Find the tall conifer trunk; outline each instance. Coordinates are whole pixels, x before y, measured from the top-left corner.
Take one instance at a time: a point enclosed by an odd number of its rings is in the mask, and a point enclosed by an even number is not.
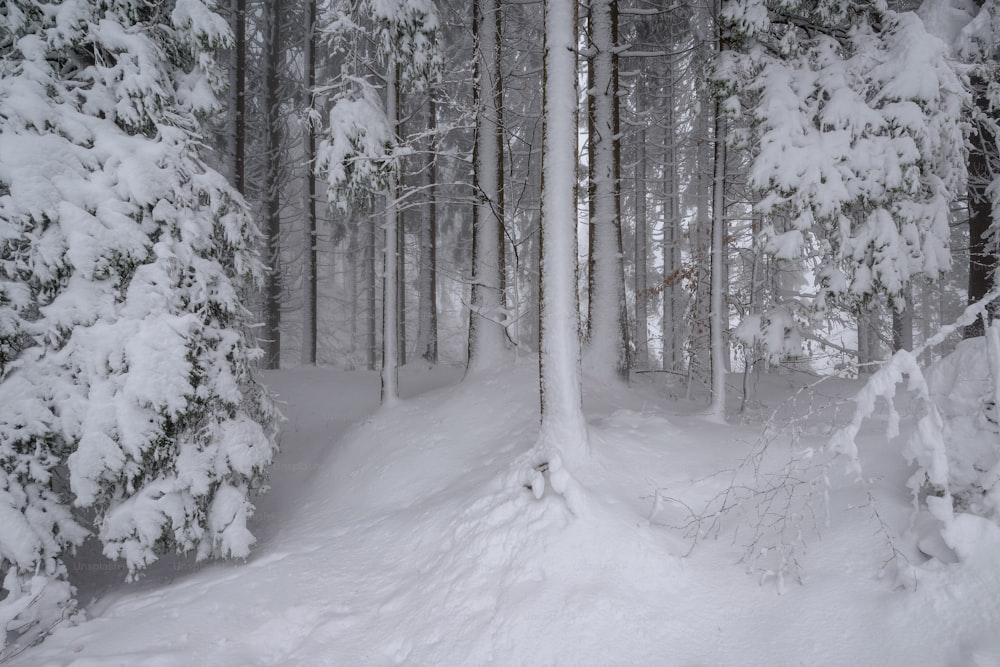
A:
[[[995,175],[990,164],[991,152],[994,160],[1000,161],[996,155],[997,137],[993,137],[986,122],[975,122],[975,133],[971,136],[968,155],[968,193],[970,249],[968,287],[968,300],[970,304],[981,300],[993,289],[997,264],[997,249],[990,237],[990,230],[994,223],[992,201],[987,189]],[[986,83],[980,75],[973,75],[970,79],[976,110],[983,115],[990,113],[986,92]],[[984,335],[984,323],[981,317],[965,328],[964,337],[969,338]],[[998,308],[992,304],[990,308],[991,318]],[[1000,168],[1000,164],[993,167]]]
[[[305,67],[305,93],[309,102],[307,122],[305,128],[306,135],[304,144],[306,169],[306,248],[305,257],[307,265],[306,274],[303,279],[303,294],[305,303],[303,328],[302,359],[306,364],[316,365],[318,360],[318,305],[319,301],[318,250],[318,218],[316,176],[314,168],[317,146],[316,131],[312,114],[315,110],[316,68],[317,64],[316,53],[317,41],[316,18],[316,0],[309,0],[306,12]]]
[[[714,111],[715,120],[714,143],[714,164],[711,249],[711,298],[710,321],[711,345],[711,386],[712,396],[709,413],[715,420],[724,421],[725,413],[726,389],[725,383],[728,349],[724,334],[728,327],[728,309],[726,301],[726,286],[724,278],[726,255],[726,235],[727,231],[725,197],[726,159],[726,121],[720,103],[716,101]]]
[[[427,160],[425,167],[427,196],[426,213],[422,221],[419,244],[420,254],[418,289],[420,299],[416,350],[419,355],[429,363],[436,364],[438,357],[437,310],[436,298],[437,288],[437,162],[436,157],[438,146],[436,131],[437,106],[436,101],[436,88],[432,86],[428,94],[428,121],[427,125],[429,134]]]
[[[398,218],[398,191],[397,178],[394,173],[390,173],[384,196],[385,201],[383,226],[384,242],[383,307],[381,388],[381,400],[384,405],[394,403],[398,398],[399,335],[398,322],[398,294],[399,238],[397,232]],[[390,56],[387,68],[386,87],[386,116],[395,129],[398,116],[399,64],[395,56]]]
[[[503,160],[502,93],[500,60],[501,38],[501,9],[499,0],[477,0],[474,12],[474,48],[476,52],[474,87],[476,118],[474,157],[474,187],[473,266],[468,355],[469,371],[492,369],[502,364],[506,355],[504,279]]]
[[[539,366],[541,423],[538,450],[548,459],[550,478],[560,463],[581,461],[589,456],[586,426],[583,418],[580,363],[579,310],[577,287],[576,143],[577,94],[575,53],[576,35],[576,0],[545,0],[545,28],[543,106],[542,191],[540,223]]]
[[[588,33],[594,54],[588,66],[589,198],[590,202],[589,257],[588,346],[587,351],[588,369],[606,378],[628,375],[627,324],[623,308],[625,301],[619,193],[620,153],[617,127],[619,123],[615,48],[617,16],[617,0],[592,0],[588,22]]]
[[[281,344],[281,311],[282,289],[280,255],[281,209],[280,196],[281,136],[281,121],[279,91],[279,65],[281,54],[281,0],[272,0],[268,5],[267,32],[267,49],[265,83],[266,92],[265,97],[267,133],[267,142],[265,174],[265,191],[267,259],[270,270],[267,281],[265,312],[265,367],[271,369],[279,368]]]

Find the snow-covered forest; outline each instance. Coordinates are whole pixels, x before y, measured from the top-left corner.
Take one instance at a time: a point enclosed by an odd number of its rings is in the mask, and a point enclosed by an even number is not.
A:
[[[472,0],[5,0],[0,10],[0,664],[29,665],[274,665],[449,664],[612,665],[1000,665],[1000,283],[996,278],[1000,208],[1000,0]]]

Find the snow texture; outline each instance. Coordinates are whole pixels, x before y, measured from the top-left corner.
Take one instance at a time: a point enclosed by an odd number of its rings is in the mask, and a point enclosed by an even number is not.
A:
[[[402,370],[403,403],[377,411],[378,374],[303,368],[266,375],[288,406],[284,445],[272,473],[273,492],[261,498],[254,522],[262,543],[246,564],[199,564],[181,559],[154,564],[144,582],[98,590],[89,582],[101,576],[99,553],[70,561],[79,587],[97,595],[83,624],[59,627],[45,642],[10,661],[12,665],[323,665],[463,664],[866,665],[992,665],[1000,656],[995,630],[1000,620],[999,528],[978,516],[960,515],[945,537],[962,559],[951,562],[921,556],[908,529],[911,511],[900,441],[886,441],[882,412],[858,436],[869,485],[829,470],[829,520],[802,558],[802,584],[789,579],[780,595],[774,579],[750,576],[736,562],[746,540],[727,519],[718,538],[691,542],[677,525],[727,486],[728,475],[712,474],[741,460],[763,425],[711,425],[650,387],[588,383],[587,424],[596,446],[589,461],[574,470],[589,501],[586,515],[572,515],[561,497],[547,492],[537,501],[529,489],[509,484],[510,462],[531,449],[537,426],[534,364],[527,364],[451,386],[461,377],[462,369]],[[762,466],[776,472],[785,456],[824,446],[824,432],[850,418],[838,404],[859,389],[854,382],[831,381],[819,393],[836,399],[801,418],[798,444],[776,439]],[[814,378],[762,376],[754,400],[773,407]],[[892,540],[915,587],[896,588],[894,576],[878,577]]]

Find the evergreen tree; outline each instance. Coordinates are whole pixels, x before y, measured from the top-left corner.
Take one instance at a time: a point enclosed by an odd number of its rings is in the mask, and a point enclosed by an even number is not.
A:
[[[740,146],[751,150],[748,181],[760,198],[755,209],[764,219],[763,234],[766,249],[780,260],[808,256],[817,272],[815,297],[785,309],[772,310],[741,330],[743,338],[763,341],[772,355],[793,351],[792,316],[811,316],[837,304],[848,310],[882,292],[901,309],[907,284],[918,275],[934,279],[949,269],[949,206],[966,181],[961,116],[965,95],[962,83],[948,63],[945,44],[928,34],[915,14],[890,12],[878,1],[765,2],[760,0],[732,0],[723,4],[722,17],[729,46],[721,55],[718,70],[728,112],[750,122]]]
[[[212,54],[231,40],[229,29],[206,0],[152,3],[67,1],[46,3],[11,0],[0,13],[0,406],[0,566],[6,573],[0,619],[13,631],[70,600],[61,553],[84,539],[86,531],[69,507],[90,508],[106,556],[123,559],[133,574],[167,551],[196,551],[197,556],[246,556],[254,539],[246,525],[253,511],[251,496],[260,486],[276,447],[276,411],[250,371],[258,350],[247,342],[242,294],[263,276],[253,226],[242,198],[221,175],[204,164],[198,117],[216,110],[223,79]]]
[[[957,51],[962,59],[973,64],[970,80],[972,96],[971,115],[973,130],[969,143],[968,180],[970,251],[968,299],[970,304],[979,301],[996,288],[997,244],[997,222],[1000,217],[1000,2],[996,0],[977,1],[978,12],[964,28],[958,38]],[[965,329],[965,337],[984,335],[984,323],[981,318]],[[994,302],[990,310],[995,316],[999,307]]]

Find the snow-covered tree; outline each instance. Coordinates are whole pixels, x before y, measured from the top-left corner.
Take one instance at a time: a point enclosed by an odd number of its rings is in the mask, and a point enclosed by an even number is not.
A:
[[[752,151],[748,183],[761,197],[755,209],[764,219],[765,248],[780,260],[809,256],[816,271],[816,292],[803,312],[820,312],[835,302],[849,307],[882,292],[901,307],[905,288],[917,275],[934,279],[949,269],[949,206],[963,186],[966,174],[961,115],[965,96],[963,84],[947,61],[947,46],[927,32],[915,14],[890,12],[881,1],[770,2],[762,0],[731,0],[723,4],[721,16],[730,48],[723,52],[718,69],[720,83],[727,88],[725,107],[734,118],[744,117],[751,124],[743,144]],[[786,326],[776,337],[762,327],[758,337],[771,342],[771,354],[786,352],[793,339]],[[788,311],[775,314],[777,320],[788,322]],[[764,314],[762,324],[776,319]]]
[[[438,76],[440,61],[437,49],[438,21],[433,3],[426,0],[393,0],[386,2],[366,0],[355,5],[333,7],[326,18],[327,32],[337,48],[347,48],[363,34],[373,42],[377,64],[384,73],[382,97],[375,84],[363,77],[370,63],[342,75],[346,83],[330,111],[330,135],[318,148],[317,168],[326,174],[331,201],[344,211],[351,209],[369,194],[380,194],[383,200],[384,238],[382,394],[384,402],[392,402],[398,395],[399,336],[398,321],[399,288],[398,271],[402,253],[398,231],[400,159],[407,150],[399,138],[399,95],[406,90],[423,88]],[[353,59],[360,62],[362,56],[355,52]]]
[[[541,229],[540,293],[539,306],[539,355],[541,426],[535,453],[538,463],[545,463],[555,492],[566,493],[573,482],[567,471],[590,454],[587,433],[582,411],[580,322],[577,288],[576,140],[577,97],[575,51],[576,25],[576,5],[574,0],[545,0],[545,20]],[[541,476],[535,476],[530,485],[540,494]]]
[[[59,554],[85,537],[85,528],[70,512],[70,504],[92,510],[97,534],[109,558],[123,558],[132,574],[168,550],[195,550],[198,556],[246,556],[254,539],[246,524],[253,512],[252,495],[260,486],[276,447],[276,411],[250,372],[257,350],[245,337],[247,314],[240,297],[262,274],[254,229],[243,200],[220,174],[204,165],[198,117],[217,109],[216,95],[224,82],[212,52],[230,41],[229,29],[207,0],[178,0],[160,3],[10,0],[0,12],[0,403],[0,567],[6,572],[0,618],[9,630],[22,629],[26,614],[39,613],[32,599],[57,593],[64,603],[70,594]]]

